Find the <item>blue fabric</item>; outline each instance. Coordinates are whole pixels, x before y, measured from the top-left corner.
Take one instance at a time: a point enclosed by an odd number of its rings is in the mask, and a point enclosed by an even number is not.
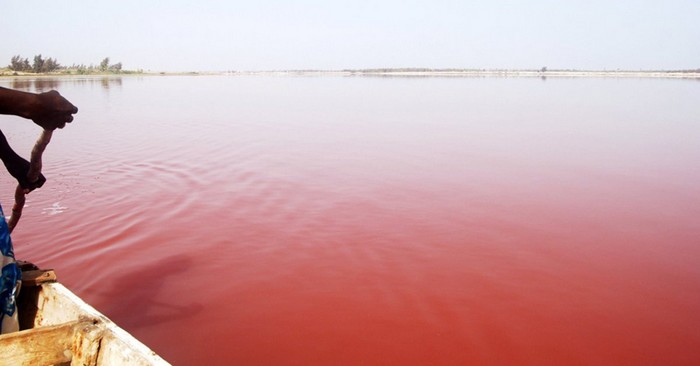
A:
[[[4,257],[5,256],[14,258],[14,254],[8,226],[7,225],[4,214],[2,210],[2,206],[0,204],[0,217],[4,220],[1,220],[0,225],[0,251]]]
[[[2,322],[5,315],[12,317],[16,310],[16,299],[17,285],[21,278],[21,272],[16,263],[9,231],[1,206],[0,207],[0,251],[2,255],[0,258],[0,264],[2,265],[0,281],[0,329],[2,329]]]

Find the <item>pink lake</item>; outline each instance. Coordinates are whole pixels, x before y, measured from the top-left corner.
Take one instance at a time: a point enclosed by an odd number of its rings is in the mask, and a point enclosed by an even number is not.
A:
[[[56,133],[44,156],[45,187],[29,195],[24,215],[13,235],[16,257],[56,270],[61,282],[175,365],[606,365],[687,365],[700,363],[700,126],[700,82],[686,80],[602,79],[170,76],[114,78],[0,79],[0,86],[32,91],[57,89],[81,109],[74,123]],[[40,128],[16,117],[0,116],[0,127],[16,151],[27,157]],[[0,201],[8,212],[16,184],[6,172],[0,179]]]

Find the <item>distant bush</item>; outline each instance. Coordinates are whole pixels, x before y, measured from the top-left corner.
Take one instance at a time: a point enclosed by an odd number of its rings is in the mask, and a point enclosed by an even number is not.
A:
[[[17,72],[18,71],[29,71],[31,70],[31,66],[28,59],[26,58],[22,59],[21,56],[17,55],[11,58],[11,62],[8,68],[13,71]]]
[[[28,73],[50,73],[60,71],[64,74],[76,74],[80,75],[102,73],[142,73],[142,70],[136,71],[123,70],[121,61],[110,65],[109,57],[104,58],[97,67],[93,65],[87,66],[83,64],[74,64],[68,67],[63,66],[55,59],[50,57],[46,59],[40,54],[33,57],[33,61],[31,64],[28,58],[23,58],[19,55],[16,55],[11,58],[8,68],[15,73],[19,72]]]

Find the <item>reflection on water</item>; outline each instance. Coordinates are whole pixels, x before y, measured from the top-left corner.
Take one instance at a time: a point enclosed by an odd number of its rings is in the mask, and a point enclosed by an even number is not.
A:
[[[67,78],[52,86],[81,108],[73,124],[55,133],[44,157],[45,187],[30,194],[23,218],[13,235],[17,256],[56,270],[61,281],[171,362],[184,365],[357,364],[559,365],[582,364],[695,364],[700,357],[700,246],[700,197],[698,193],[700,146],[698,83],[685,80],[418,78],[350,77],[197,77],[121,77],[104,93],[102,78]],[[17,150],[29,154],[37,128],[0,115],[0,127]],[[0,201],[8,206],[16,185],[5,174],[0,183]]]
[[[107,91],[111,88],[122,86],[122,78],[120,77],[106,76],[108,77],[100,76],[98,77],[88,77],[54,78],[34,78],[30,79],[20,78],[13,78],[10,82],[10,87],[14,89],[35,92],[43,92],[60,89],[62,82],[68,82],[71,84],[83,85],[90,86],[99,84],[102,88]]]
[[[10,86],[14,89],[37,92],[42,92],[57,89],[61,83],[59,79],[50,79],[13,79]]]

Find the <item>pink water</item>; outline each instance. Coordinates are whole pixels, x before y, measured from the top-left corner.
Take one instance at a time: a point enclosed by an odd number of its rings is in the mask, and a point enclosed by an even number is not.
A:
[[[700,106],[700,82],[679,80],[300,77],[151,77],[24,81],[0,80],[0,85],[27,90],[57,89],[81,108],[74,124],[56,133],[45,154],[46,187],[32,194],[13,238],[17,257],[55,269],[64,284],[175,365],[402,365],[451,364],[500,365],[687,365],[700,363]],[[14,117],[0,116],[0,126],[16,150],[28,155],[39,128]],[[6,173],[0,179],[0,200],[8,211],[15,183]]]

